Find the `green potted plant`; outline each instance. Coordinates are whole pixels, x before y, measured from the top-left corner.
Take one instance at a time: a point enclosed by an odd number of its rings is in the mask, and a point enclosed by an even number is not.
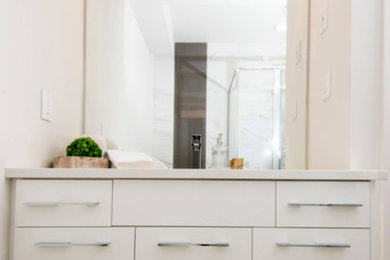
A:
[[[55,157],[53,164],[54,168],[108,168],[108,158],[102,158],[103,151],[99,146],[92,138],[88,137],[82,137],[74,140],[66,149],[66,156]]]

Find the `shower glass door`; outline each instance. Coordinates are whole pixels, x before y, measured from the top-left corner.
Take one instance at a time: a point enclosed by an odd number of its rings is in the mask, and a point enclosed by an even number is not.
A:
[[[229,158],[244,158],[244,166],[248,169],[276,169],[283,168],[283,164],[282,153],[284,145],[284,110],[285,84],[284,77],[285,71],[284,67],[265,67],[261,68],[238,68],[232,82],[232,86],[229,93],[229,114],[228,116]]]

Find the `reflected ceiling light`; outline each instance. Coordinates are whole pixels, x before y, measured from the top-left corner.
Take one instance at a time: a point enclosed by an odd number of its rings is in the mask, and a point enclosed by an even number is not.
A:
[[[280,24],[276,26],[275,25],[275,30],[278,32],[286,32],[287,30],[287,24],[283,23],[284,24]]]

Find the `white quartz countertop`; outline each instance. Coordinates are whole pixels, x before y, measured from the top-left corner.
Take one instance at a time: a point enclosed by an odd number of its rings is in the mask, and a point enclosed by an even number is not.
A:
[[[387,171],[378,170],[356,171],[302,170],[238,170],[224,169],[220,170],[214,169],[55,169],[49,168],[19,169],[14,168],[12,169],[6,169],[6,178],[19,179],[164,179],[187,180],[328,180],[351,181],[360,181],[383,180],[387,179]]]

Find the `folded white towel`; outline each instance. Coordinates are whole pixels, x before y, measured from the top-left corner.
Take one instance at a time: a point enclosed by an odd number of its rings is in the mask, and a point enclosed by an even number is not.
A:
[[[166,169],[167,167],[160,161],[144,153],[133,151],[111,150],[107,150],[106,152],[112,164],[111,168],[117,168],[121,169],[125,168],[152,169]]]

